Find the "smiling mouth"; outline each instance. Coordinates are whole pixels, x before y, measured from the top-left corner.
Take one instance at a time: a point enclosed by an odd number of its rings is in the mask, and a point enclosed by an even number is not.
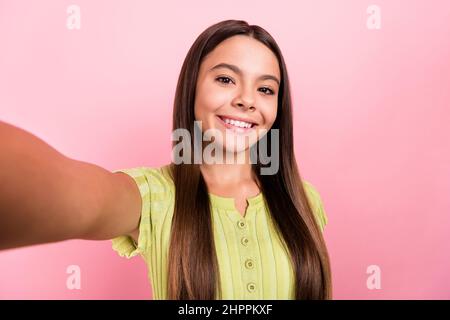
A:
[[[238,128],[242,128],[246,129],[251,128],[257,125],[256,123],[244,121],[241,121],[230,118],[228,118],[224,116],[218,115],[220,116],[216,116],[223,122],[226,123]]]
[[[220,116],[216,116],[221,124],[222,125],[226,128],[231,130],[237,133],[245,133],[250,131],[254,129],[257,125],[258,124],[246,122],[237,122],[233,120]]]

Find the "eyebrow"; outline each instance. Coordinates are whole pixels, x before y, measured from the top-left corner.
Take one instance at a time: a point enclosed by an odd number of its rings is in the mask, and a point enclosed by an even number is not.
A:
[[[237,74],[242,75],[242,71],[236,66],[231,64],[225,63],[220,63],[209,70],[211,71],[221,68],[226,68],[231,70]],[[279,85],[280,85],[280,81],[274,76],[269,74],[266,74],[259,76],[258,79],[265,80],[273,80]]]

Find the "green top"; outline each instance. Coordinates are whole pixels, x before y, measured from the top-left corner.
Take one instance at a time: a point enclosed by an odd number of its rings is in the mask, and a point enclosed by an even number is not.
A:
[[[290,260],[270,219],[269,211],[261,193],[247,199],[249,204],[244,218],[236,209],[233,198],[222,197],[209,193],[215,242],[222,290],[222,299],[294,299],[293,285],[294,275]],[[142,205],[138,244],[130,237],[125,235],[112,239],[112,247],[122,257],[130,258],[140,254],[145,260],[148,271],[148,278],[152,286],[154,299],[167,299],[167,276],[169,238],[174,206],[174,185],[167,170],[169,165],[158,168],[140,167],[113,171],[123,172],[133,177],[140,191],[142,199]],[[319,194],[309,182],[303,180],[303,185],[312,205],[322,232],[327,222],[327,218]]]

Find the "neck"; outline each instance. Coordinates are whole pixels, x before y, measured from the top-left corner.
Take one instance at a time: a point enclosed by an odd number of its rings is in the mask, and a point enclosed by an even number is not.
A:
[[[202,163],[200,167],[201,172],[204,178],[207,183],[225,185],[237,185],[242,183],[246,181],[250,181],[254,180],[254,177],[251,165],[247,163],[243,164],[210,164]]]

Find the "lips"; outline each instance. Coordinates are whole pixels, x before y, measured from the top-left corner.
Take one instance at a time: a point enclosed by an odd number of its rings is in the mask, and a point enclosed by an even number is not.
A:
[[[256,124],[249,122],[247,123],[252,123],[252,126],[248,128],[240,127],[227,123],[222,119],[222,116],[217,116],[217,118],[221,125],[228,129],[229,129],[237,133],[244,133],[248,132],[252,130],[256,127]],[[230,118],[226,117],[229,119],[232,119]]]
[[[237,121],[248,123],[249,123],[253,126],[257,125],[257,123],[253,121],[248,119],[242,118],[231,116],[218,115],[219,118],[221,118],[221,120],[225,122],[225,118],[226,119]]]

